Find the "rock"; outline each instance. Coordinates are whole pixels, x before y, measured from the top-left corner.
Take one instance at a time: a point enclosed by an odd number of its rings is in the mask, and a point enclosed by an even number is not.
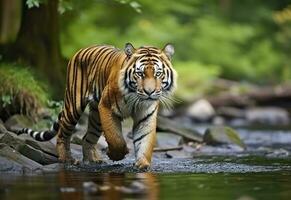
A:
[[[8,145],[13,148],[17,150],[19,146],[25,144],[25,137],[27,138],[30,136],[24,135],[18,136],[14,133],[10,132],[6,132],[3,137],[0,138],[0,143],[3,143]]]
[[[5,125],[6,129],[11,130],[16,130],[27,127],[32,127],[34,123],[31,119],[24,115],[21,115],[17,114],[12,116],[7,120],[6,119]]]
[[[192,127],[182,124],[170,119],[168,119],[164,117],[158,116],[157,127],[157,129],[158,131],[169,132],[179,135],[186,139],[193,141],[202,142],[202,135]]]
[[[229,155],[236,155],[237,157],[238,153],[240,153],[244,151],[242,148],[236,145],[230,144],[226,144],[228,145],[215,146],[203,145],[198,149],[192,153],[193,157],[198,156],[207,156],[211,155],[215,156],[220,155],[224,156]]]
[[[43,165],[46,165],[58,162],[58,158],[56,156],[52,156],[43,152],[42,151],[32,147],[33,146],[31,146],[27,144],[23,144],[25,145],[20,145],[18,148],[18,150],[21,154],[34,161]]]
[[[55,146],[50,142],[40,142],[33,140],[30,136],[26,135],[22,135],[18,136],[14,133],[10,132],[6,132],[3,137],[0,138],[0,143],[4,143],[8,145],[18,151],[22,154],[31,159],[42,164],[49,164],[53,163],[57,161],[57,154]]]
[[[40,150],[45,153],[51,155],[55,157],[58,157],[56,150],[56,148],[55,144],[54,144],[50,141],[44,142],[40,142],[33,139],[29,137],[28,139],[25,139],[25,143],[31,146],[36,149]]]
[[[3,121],[0,119],[0,135],[2,132],[2,134],[7,132],[7,130],[4,125]]]
[[[188,159],[193,158],[192,155],[182,150],[183,151],[174,150],[176,151],[170,151],[166,152],[166,156],[169,158],[175,158],[184,159]]]
[[[200,99],[191,105],[187,110],[187,115],[193,119],[198,121],[201,122],[205,122],[209,121],[214,117],[215,113],[215,111],[213,107],[208,101],[204,99]]]
[[[62,170],[64,170],[64,164],[62,163],[53,163],[55,164],[51,164],[43,166],[42,170],[44,173],[51,172],[58,172]]]
[[[216,126],[214,127],[208,128],[205,132],[203,139],[203,141],[207,144],[213,145],[224,144],[235,144],[239,146],[244,149],[245,149],[246,146],[240,138],[239,134],[233,129],[229,127],[220,126]]]
[[[271,152],[266,155],[267,157],[274,158],[285,158],[289,156],[290,154],[287,150],[280,148],[281,149],[276,149],[271,151]]]
[[[260,124],[279,125],[285,125],[289,124],[290,121],[288,112],[284,109],[276,107],[265,107],[263,108],[251,108],[246,111],[246,118],[248,122],[254,124],[258,123]]]
[[[240,118],[245,118],[246,113],[244,113],[246,112],[242,109],[231,107],[220,107],[217,109],[217,113],[218,115],[223,117],[227,119]]]
[[[0,143],[0,163],[1,163],[0,167],[0,171],[8,173],[6,172],[22,173],[31,172],[41,168],[42,166],[34,161],[22,155],[18,152],[6,144]]]
[[[71,153],[74,158],[78,160],[82,160],[83,156],[82,150],[82,146],[81,145],[73,144],[72,144],[70,145],[71,149]]]
[[[225,119],[223,117],[219,116],[215,116],[212,121],[213,124],[216,125],[221,125],[225,124]]]
[[[156,146],[160,148],[165,148],[176,147],[183,144],[183,140],[182,136],[177,135],[172,133],[158,132],[157,133],[157,144]]]

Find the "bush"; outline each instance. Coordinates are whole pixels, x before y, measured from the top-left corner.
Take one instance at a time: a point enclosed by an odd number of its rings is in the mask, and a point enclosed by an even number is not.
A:
[[[9,117],[14,114],[25,114],[35,119],[36,119],[39,113],[41,107],[45,105],[48,99],[49,95],[45,91],[42,83],[36,80],[35,79],[32,72],[25,67],[13,64],[5,63],[0,63],[0,115],[1,119],[5,121]]]

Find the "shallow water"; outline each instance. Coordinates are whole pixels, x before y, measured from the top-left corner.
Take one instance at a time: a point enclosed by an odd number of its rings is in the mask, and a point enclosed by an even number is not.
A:
[[[290,199],[291,195],[291,171],[250,173],[218,173],[214,174],[204,173],[164,173],[166,174],[140,173],[111,174],[105,173],[101,174],[84,172],[66,172],[62,172],[36,176],[27,176],[5,175],[0,175],[0,199],[4,200],[7,199],[75,199],[206,199],[238,199],[242,200],[263,199]],[[99,188],[97,192],[83,187],[84,182],[92,182],[97,184]],[[138,185],[139,190],[135,189],[134,185]]]

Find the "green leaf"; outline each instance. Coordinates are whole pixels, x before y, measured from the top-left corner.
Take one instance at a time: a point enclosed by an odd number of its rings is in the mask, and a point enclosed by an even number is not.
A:
[[[41,2],[41,0],[27,0],[26,3],[26,5],[29,7],[27,8],[39,7],[39,6]]]
[[[239,136],[239,134],[233,129],[229,127],[225,127],[224,130],[225,128],[225,132],[230,141],[231,141],[235,144],[243,148],[244,149],[246,149],[246,146]]]

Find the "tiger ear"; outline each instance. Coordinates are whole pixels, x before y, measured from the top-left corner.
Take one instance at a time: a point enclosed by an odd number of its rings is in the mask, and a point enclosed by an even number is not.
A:
[[[125,50],[124,48],[125,53],[128,57],[132,57],[131,56],[135,51],[135,49],[131,43],[126,43],[125,46]]]
[[[169,59],[171,59],[174,54],[175,50],[174,51],[174,46],[173,45],[168,43],[168,45],[167,43],[163,49],[163,52],[166,54]]]

